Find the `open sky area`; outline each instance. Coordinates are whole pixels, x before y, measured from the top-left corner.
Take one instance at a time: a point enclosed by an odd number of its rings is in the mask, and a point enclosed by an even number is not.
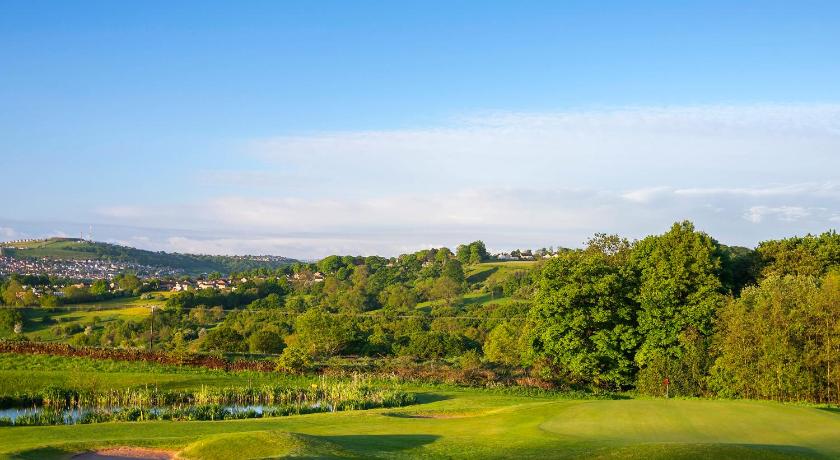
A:
[[[267,253],[308,259],[338,253],[386,255],[482,239],[491,250],[579,245],[595,232],[618,233],[631,238],[662,232],[674,221],[688,219],[724,243],[751,246],[762,240],[839,228],[840,222],[840,1],[577,2],[353,1],[145,2],[0,1],[0,159],[3,195],[0,210],[0,240],[94,232],[94,239],[156,250],[226,254]]]

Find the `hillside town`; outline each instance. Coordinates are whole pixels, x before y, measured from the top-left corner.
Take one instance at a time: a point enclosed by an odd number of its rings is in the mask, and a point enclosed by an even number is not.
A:
[[[119,274],[128,272],[136,274],[140,279],[157,278],[182,275],[184,271],[168,267],[155,267],[133,263],[88,259],[18,258],[7,256],[0,256],[0,276],[15,274],[24,275],[45,275],[64,279],[85,280],[112,279]]]

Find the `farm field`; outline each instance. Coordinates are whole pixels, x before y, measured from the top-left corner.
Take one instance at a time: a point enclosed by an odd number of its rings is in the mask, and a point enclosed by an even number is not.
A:
[[[840,410],[750,401],[630,399],[608,400],[565,399],[562,395],[522,396],[495,390],[467,389],[448,386],[410,385],[406,387],[417,395],[418,404],[399,408],[289,416],[273,418],[208,422],[113,422],[85,425],[0,428],[0,458],[68,458],[77,453],[112,446],[141,446],[171,449],[184,458],[258,458],[291,456],[313,458],[744,458],[840,458]],[[0,357],[0,374],[4,394],[28,386],[15,371],[41,372],[40,384],[58,384],[58,375],[72,367],[83,370],[87,379],[102,386],[123,387],[140,384],[160,384],[178,388],[203,383],[220,386],[253,383],[256,373],[239,374],[141,363],[121,363],[52,357],[7,355]],[[261,374],[265,382],[301,380],[273,374]],[[54,365],[57,374],[50,376],[37,368]],[[132,380],[143,373],[148,377],[143,381]]]

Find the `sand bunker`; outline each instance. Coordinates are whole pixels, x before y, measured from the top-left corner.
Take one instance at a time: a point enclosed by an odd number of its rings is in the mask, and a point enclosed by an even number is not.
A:
[[[71,457],[75,460],[127,460],[131,459],[162,460],[170,460],[175,458],[175,452],[166,450],[134,447],[112,447],[98,450],[94,452],[88,452]]]

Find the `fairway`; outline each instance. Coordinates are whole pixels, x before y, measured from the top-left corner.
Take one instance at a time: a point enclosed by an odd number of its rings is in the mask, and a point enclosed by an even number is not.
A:
[[[110,445],[152,446],[178,449],[185,458],[257,458],[290,456],[352,458],[528,458],[840,458],[840,413],[835,411],[765,402],[689,400],[565,400],[546,397],[523,397],[502,395],[484,390],[423,391],[418,393],[421,403],[407,408],[293,416],[269,419],[214,422],[142,422],[65,426],[0,428],[0,451],[8,458],[63,458],[78,452]]]

